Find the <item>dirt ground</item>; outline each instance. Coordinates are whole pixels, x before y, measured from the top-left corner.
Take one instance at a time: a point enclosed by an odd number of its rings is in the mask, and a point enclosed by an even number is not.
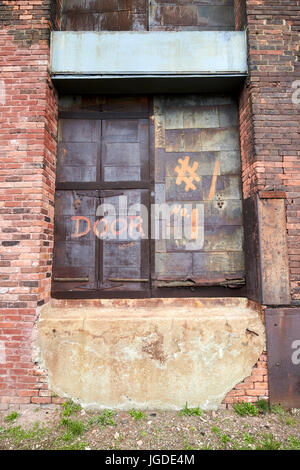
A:
[[[181,411],[142,411],[138,410],[122,411],[103,410],[95,412],[83,410],[77,405],[70,401],[61,406],[31,407],[21,411],[0,412],[0,450],[26,449],[31,450],[92,450],[96,449],[115,450],[206,450],[210,449],[243,450],[300,450],[300,410],[284,411],[280,406],[269,410],[266,402],[256,406],[244,404],[238,409],[233,409],[204,412],[198,408],[190,408],[186,405]]]

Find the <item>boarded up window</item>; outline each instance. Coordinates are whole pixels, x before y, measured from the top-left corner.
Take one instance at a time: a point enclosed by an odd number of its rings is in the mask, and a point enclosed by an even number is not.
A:
[[[73,31],[115,31],[156,30],[185,30],[189,31],[198,30],[235,30],[234,0],[209,0],[205,1],[199,0],[79,0],[63,0],[62,29]]]
[[[142,30],[147,30],[148,22],[148,0],[64,0],[63,4],[62,27],[63,30],[84,31],[119,31]]]
[[[238,117],[236,103],[229,96],[194,96],[176,96],[160,97],[155,99],[155,122],[156,132],[155,157],[156,201],[160,203],[175,204],[175,213],[183,215],[187,203],[202,208],[202,219],[198,221],[198,232],[197,243],[185,237],[175,240],[156,241],[155,258],[155,286],[206,285],[243,285],[244,279],[243,229]]]
[[[70,295],[75,297],[98,296],[140,297],[168,295],[201,295],[200,289],[206,286],[241,287],[244,283],[243,233],[238,122],[235,102],[228,96],[177,96],[156,97],[153,102],[144,97],[135,98],[83,97],[62,97],[60,104],[59,138],[57,164],[57,184],[55,214],[55,245],[53,275],[53,295],[58,296]]]

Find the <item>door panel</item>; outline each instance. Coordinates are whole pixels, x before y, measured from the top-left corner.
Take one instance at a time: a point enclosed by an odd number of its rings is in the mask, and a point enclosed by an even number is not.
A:
[[[97,191],[56,191],[55,210],[55,244],[53,268],[53,287],[54,291],[86,290],[96,288],[95,258],[96,252],[96,247],[95,238],[93,235],[93,227],[95,222],[95,218],[97,198]]]
[[[101,213],[103,217],[100,220],[102,235],[100,241],[100,264],[99,266],[100,288],[127,291],[147,291],[150,287],[149,275],[150,271],[149,264],[148,210],[149,202],[149,197],[148,190],[124,190],[122,193],[118,192],[114,195],[106,191],[101,192],[101,201],[104,205]]]
[[[101,133],[101,121],[82,119],[61,119],[59,123],[57,166],[57,182],[92,182],[100,180],[99,153],[99,145]]]
[[[102,159],[103,177],[105,182],[130,181],[140,181],[149,179],[149,125],[148,120],[141,119],[137,120],[116,119],[114,120],[107,120],[103,122],[102,145]]]

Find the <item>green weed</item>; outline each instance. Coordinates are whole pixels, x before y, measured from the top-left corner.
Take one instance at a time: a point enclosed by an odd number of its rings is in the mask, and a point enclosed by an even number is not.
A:
[[[106,409],[104,410],[103,410],[101,414],[96,417],[96,423],[100,426],[115,426],[116,424],[116,422],[114,418],[115,414],[112,410]]]
[[[40,428],[37,422],[31,430],[24,430],[21,426],[11,427],[5,430],[1,433],[2,437],[6,438],[13,439],[14,445],[18,446],[21,442],[31,440],[38,441],[43,438],[48,431],[48,428]]]
[[[129,415],[133,417],[135,421],[136,420],[141,420],[146,418],[145,414],[141,411],[135,410],[136,409],[132,409],[129,411]]]
[[[193,408],[189,408],[187,403],[186,403],[184,408],[183,409],[179,411],[179,416],[202,416],[202,411],[199,407]]]
[[[290,417],[285,417],[285,419],[284,420],[286,425],[289,426],[293,427],[296,426],[297,422],[294,418]]]
[[[80,411],[81,407],[80,405],[76,404],[71,400],[69,400],[62,404],[63,410],[62,414],[64,415],[62,416],[69,416],[79,411]]]
[[[87,446],[88,448],[88,443],[84,441],[81,441],[67,446],[57,447],[56,450],[85,450]]]
[[[257,416],[258,414],[258,409],[254,404],[245,402],[241,402],[243,403],[235,403],[233,407],[236,413],[240,415],[241,416],[247,416],[245,415],[252,416]]]
[[[248,433],[244,433],[243,438],[246,444],[250,444],[250,445],[255,443],[255,437],[251,435]]]
[[[261,445],[256,446],[256,450],[277,450],[280,448],[281,444],[280,442],[276,440],[272,434],[266,434],[262,436],[262,440],[258,443]]]
[[[290,450],[300,450],[300,441],[296,438],[293,436],[289,436],[287,440],[288,448]]]
[[[285,414],[285,410],[283,409],[281,405],[273,405],[271,409],[271,412],[275,414],[278,414],[282,420],[282,418],[283,418]]]
[[[269,403],[268,401],[264,399],[261,399],[257,401],[256,405],[259,410],[265,414],[269,411],[270,411]]]
[[[84,432],[85,428],[83,423],[81,421],[77,420],[72,420],[68,418],[62,418],[61,423],[61,425],[67,429],[73,436],[81,436]]]
[[[12,423],[13,422],[19,417],[19,413],[15,412],[17,411],[12,411],[11,413],[4,418],[6,422]]]

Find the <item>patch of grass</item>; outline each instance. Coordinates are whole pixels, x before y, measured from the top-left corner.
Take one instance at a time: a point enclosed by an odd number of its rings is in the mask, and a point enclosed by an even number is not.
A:
[[[297,438],[293,436],[289,436],[287,440],[288,447],[284,447],[287,449],[292,450],[300,450],[300,442]]]
[[[61,441],[62,440],[65,442],[69,442],[73,440],[74,440],[74,434],[70,431],[65,432],[61,437]]]
[[[154,427],[154,432],[153,437],[157,440],[161,439],[160,438],[160,435],[159,437],[161,430],[161,428],[156,425]]]
[[[240,415],[241,416],[257,416],[258,414],[258,409],[254,404],[246,402],[241,402],[243,403],[235,403],[233,407],[236,413]]]
[[[247,432],[243,434],[239,432],[238,435],[238,439],[232,441],[232,448],[235,450],[254,450],[255,448],[255,437],[251,435]]]
[[[190,444],[188,442],[183,445],[183,450],[198,450],[198,449],[194,447]]]
[[[221,433],[220,436],[220,438],[222,442],[226,447],[227,443],[231,441],[231,438],[225,433]]]
[[[250,450],[248,445],[242,445],[239,441],[235,440],[234,440],[232,444],[233,444],[232,446],[233,450],[237,451],[242,450]]]
[[[136,409],[132,409],[129,411],[129,415],[135,419],[133,420],[141,420],[146,418],[145,414],[141,411],[135,410]]]
[[[271,412],[275,414],[278,414],[282,420],[283,416],[284,418],[285,412],[285,411],[281,405],[273,405],[271,409]]]
[[[289,426],[293,427],[297,425],[297,421],[294,418],[290,417],[285,417],[285,419],[284,420],[286,425]]]
[[[261,445],[256,446],[256,450],[277,450],[281,447],[281,443],[275,439],[273,435],[271,434],[266,434],[262,436],[262,440],[258,443]]]
[[[215,435],[219,437],[222,443],[226,446],[231,440],[231,438],[226,433],[222,433],[220,428],[216,426],[212,426],[211,430]]]
[[[244,441],[246,444],[250,444],[250,445],[255,443],[255,437],[251,435],[248,433],[244,433],[243,437]]]
[[[81,407],[80,405],[76,404],[71,400],[69,400],[62,404],[63,409],[62,414],[64,416],[71,416],[71,415],[76,413],[76,412],[80,411]]]
[[[221,431],[221,430],[220,428],[216,426],[212,426],[211,430],[214,434],[219,435],[220,435]]]
[[[209,444],[210,445],[205,444],[204,445],[199,447],[199,450],[213,450],[212,446]]]
[[[84,441],[81,441],[67,446],[57,447],[56,450],[84,450],[88,447],[88,443]]]
[[[61,423],[61,425],[67,429],[73,436],[80,436],[84,433],[85,427],[84,428],[84,423],[78,420],[72,420],[68,418],[62,418]]]
[[[14,441],[14,445],[18,446],[21,442],[26,441],[33,441],[37,442],[44,437],[48,430],[47,428],[40,428],[37,422],[31,430],[25,430],[20,426],[6,428],[3,433],[1,433],[4,438],[12,439]]]
[[[115,414],[112,410],[106,409],[99,414],[100,415],[93,416],[89,419],[88,423],[88,427],[90,427],[96,424],[96,425],[104,427],[105,426],[116,426],[116,422],[114,418]]]
[[[13,411],[3,419],[6,420],[4,421],[11,423],[15,421],[19,416],[19,413],[15,412],[17,411]]]
[[[116,422],[114,418],[115,414],[112,410],[106,409],[104,410],[103,410],[101,414],[96,417],[96,421],[97,425],[102,426],[116,426]]]
[[[184,408],[183,409],[179,411],[179,416],[202,416],[202,411],[199,407],[193,408],[189,408],[187,403],[186,403]]]
[[[261,399],[257,401],[256,405],[259,410],[265,414],[270,411],[269,403],[268,401],[264,399]]]

